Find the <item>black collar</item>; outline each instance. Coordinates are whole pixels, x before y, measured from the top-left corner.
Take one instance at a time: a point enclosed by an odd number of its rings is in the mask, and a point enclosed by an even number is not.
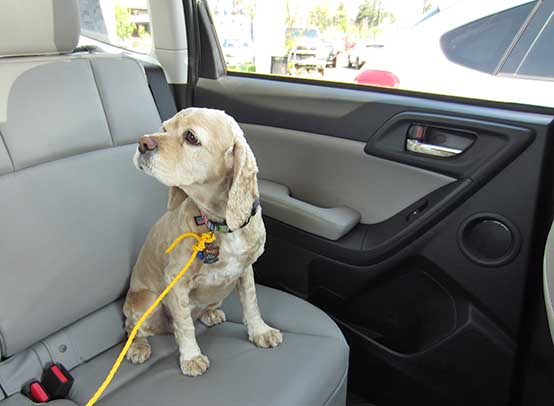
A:
[[[209,230],[213,232],[226,233],[231,233],[234,231],[230,229],[225,220],[219,222],[211,220],[204,215],[195,216],[195,221],[198,226],[205,225]],[[257,212],[258,208],[260,205],[260,199],[256,198],[253,203],[251,213],[247,220],[245,222],[240,228],[244,228],[248,224],[250,220]]]

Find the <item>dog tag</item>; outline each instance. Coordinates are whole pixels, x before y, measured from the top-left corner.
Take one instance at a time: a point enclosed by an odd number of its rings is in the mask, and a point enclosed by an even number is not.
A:
[[[219,259],[219,246],[212,243],[207,243],[205,244],[205,248],[203,251],[203,262],[206,264],[211,264],[217,262]]]
[[[203,216],[199,215],[201,216],[195,216],[194,219],[197,226],[205,225],[206,224],[206,220]]]

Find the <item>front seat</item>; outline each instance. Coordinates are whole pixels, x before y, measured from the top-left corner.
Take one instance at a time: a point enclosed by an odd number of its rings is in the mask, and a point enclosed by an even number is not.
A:
[[[117,355],[125,338],[121,308],[131,269],[150,225],[165,211],[167,189],[136,170],[130,162],[138,136],[158,130],[161,121],[140,63],[128,56],[74,52],[80,33],[77,0],[3,0],[0,22],[0,406],[27,406],[32,403],[20,392],[25,383],[40,378],[44,366],[58,361],[71,371],[75,381],[67,399],[48,403],[59,406],[83,405],[98,387]],[[152,337],[153,357],[143,365],[131,365],[126,361],[97,405],[169,405],[345,405],[348,347],[336,324],[320,310],[298,298],[270,288],[258,286],[259,304],[266,321],[284,332],[284,343],[276,349],[258,349],[248,341],[237,296],[231,296],[224,305],[229,322],[208,329],[198,325],[198,343],[211,361],[211,368],[201,377],[187,378],[180,373],[174,337],[168,336]]]

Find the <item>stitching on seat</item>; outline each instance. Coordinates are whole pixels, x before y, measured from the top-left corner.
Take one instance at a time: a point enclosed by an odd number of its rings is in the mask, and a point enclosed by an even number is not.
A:
[[[2,134],[0,132],[0,139],[2,142],[6,151],[12,167],[12,171],[15,171],[15,167],[13,159],[4,138]],[[1,340],[0,338],[0,342],[1,344]]]
[[[69,159],[76,157],[80,157],[84,155],[105,151],[117,149],[132,146],[137,143],[128,143],[120,145],[115,145],[111,147],[102,147],[85,151],[71,155],[66,156],[58,158],[48,161],[38,163],[18,169],[10,173],[0,174],[0,177],[9,175],[13,173],[17,173],[20,172],[52,163]]]
[[[3,335],[1,327],[0,328],[0,355],[2,354],[6,354],[7,352],[5,341],[3,337]]]
[[[104,115],[107,125],[110,136],[112,142],[112,146],[115,146],[115,144],[110,124],[107,113],[98,83],[98,82],[91,58],[88,59],[89,64],[95,84],[96,89],[97,91]]]

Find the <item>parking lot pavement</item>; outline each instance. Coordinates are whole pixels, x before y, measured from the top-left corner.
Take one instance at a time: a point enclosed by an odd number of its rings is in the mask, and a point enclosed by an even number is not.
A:
[[[325,68],[323,75],[317,71],[303,72],[298,75],[293,76],[299,77],[319,80],[323,80],[339,82],[353,82],[355,77],[358,75],[359,71],[355,69],[340,67],[336,68]]]
[[[342,82],[353,82],[355,77],[358,75],[359,71],[355,69],[338,67],[339,68],[326,68],[322,79],[333,81]]]

